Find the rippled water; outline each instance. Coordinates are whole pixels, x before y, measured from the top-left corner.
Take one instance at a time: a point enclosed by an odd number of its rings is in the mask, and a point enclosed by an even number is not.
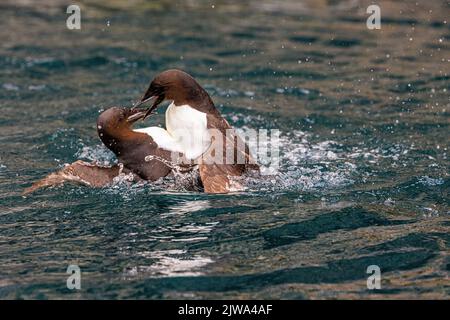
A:
[[[0,142],[0,298],[288,298],[449,298],[449,132],[450,48],[449,5],[447,1],[419,1],[381,1],[382,30],[368,30],[365,23],[367,2],[361,1],[272,1],[223,1],[174,4],[170,1],[134,2],[128,7],[120,1],[81,1],[82,29],[70,31],[65,27],[65,1],[51,1],[34,5],[27,1],[3,1],[0,5]],[[205,87],[226,119],[237,128],[281,129],[281,166],[279,174],[265,181],[253,181],[246,192],[226,195],[209,195],[164,188],[160,185],[128,185],[122,182],[101,190],[71,185],[40,191],[25,198],[20,192],[32,182],[76,159],[114,162],[114,156],[102,146],[96,134],[95,121],[100,111],[112,105],[129,105],[139,97],[156,72],[175,67],[188,71]],[[82,274],[82,289],[74,292],[66,289],[67,265],[79,264]],[[382,273],[382,290],[367,290],[368,265],[379,265]],[[162,112],[150,122],[163,122]]]

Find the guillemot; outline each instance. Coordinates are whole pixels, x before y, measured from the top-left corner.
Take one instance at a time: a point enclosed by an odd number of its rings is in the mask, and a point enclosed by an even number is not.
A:
[[[99,115],[97,122],[97,131],[101,140],[118,158],[120,164],[105,166],[95,163],[90,163],[79,160],[71,164],[67,164],[64,168],[45,177],[24,190],[23,194],[31,193],[43,187],[58,185],[68,182],[73,182],[93,187],[103,187],[114,182],[115,178],[122,174],[127,175],[129,180],[134,181],[148,180],[152,182],[173,172],[170,163],[170,152],[161,148],[153,141],[151,136],[139,129],[133,130],[133,123],[145,116],[147,110],[113,107],[106,110]],[[166,131],[155,126],[150,132]]]
[[[234,176],[241,176],[250,170],[259,171],[259,167],[251,156],[247,144],[243,143],[230,125],[222,116],[215,106],[209,95],[192,76],[181,70],[171,69],[158,74],[153,80],[139,102],[135,103],[135,108],[139,107],[145,103],[154,101],[142,119],[144,119],[150,114],[165,100],[171,101],[165,115],[166,131],[146,131],[157,145],[171,152],[181,152],[189,160],[214,158],[217,151],[213,146],[212,140],[221,141],[221,157],[216,161],[200,161],[198,166],[205,193],[226,193],[232,191],[232,182],[230,178]],[[211,138],[211,132],[220,132],[221,138],[214,134],[214,139]],[[231,154],[232,161],[227,157]],[[238,159],[244,159],[240,163]]]
[[[98,134],[103,143],[115,154],[119,162],[126,168],[145,180],[153,181],[166,176],[171,172],[171,167],[157,158],[170,161],[171,152],[157,146],[152,136],[138,129],[134,131],[132,127],[135,122],[141,119],[146,115],[146,111],[140,110],[136,108],[131,109],[127,108],[111,107],[99,115],[97,122],[97,128]],[[161,136],[165,130],[158,127],[153,127],[149,130],[156,135]]]

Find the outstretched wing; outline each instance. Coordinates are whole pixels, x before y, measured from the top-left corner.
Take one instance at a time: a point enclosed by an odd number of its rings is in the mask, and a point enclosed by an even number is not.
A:
[[[23,195],[31,193],[41,188],[53,186],[62,184],[66,182],[73,182],[94,187],[100,187],[105,186],[111,183],[115,177],[119,175],[120,171],[120,167],[118,165],[110,166],[102,166],[78,160],[78,161],[66,166],[62,169],[56,172],[50,174],[44,178],[34,183],[23,191]]]

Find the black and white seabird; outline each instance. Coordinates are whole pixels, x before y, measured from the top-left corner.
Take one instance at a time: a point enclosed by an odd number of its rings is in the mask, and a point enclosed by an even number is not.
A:
[[[192,76],[180,70],[172,69],[163,72],[156,76],[143,96],[134,107],[138,107],[148,102],[153,101],[144,118],[150,114],[165,100],[171,101],[165,114],[166,130],[156,127],[145,128],[141,131],[148,134],[159,147],[172,152],[181,152],[189,160],[194,160],[201,156],[204,158],[215,152],[211,149],[212,143],[209,130],[214,129],[221,133],[223,141],[223,160],[212,163],[205,161],[199,163],[199,170],[205,193],[226,193],[232,190],[230,177],[241,176],[249,170],[260,170],[258,166],[250,155],[248,147],[238,136],[217,109],[207,92],[202,88]],[[224,158],[232,153],[232,162]],[[245,159],[238,163],[237,159]]]

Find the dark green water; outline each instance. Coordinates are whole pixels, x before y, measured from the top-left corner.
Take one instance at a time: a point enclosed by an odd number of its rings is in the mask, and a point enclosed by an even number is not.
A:
[[[3,0],[0,6],[0,298],[72,299],[79,298],[308,298],[450,298],[449,219],[450,30],[448,1],[412,1],[381,2],[382,30],[366,29],[365,1],[254,1],[200,2],[196,5],[169,1],[137,2],[127,8],[121,1],[81,1],[82,30],[66,29],[66,4],[63,0],[34,4]],[[100,110],[113,105],[129,105],[138,98],[156,73],[174,67],[188,71],[206,88],[224,116],[237,128],[280,129],[282,139],[280,172],[272,180],[253,184],[247,192],[225,195],[209,195],[164,189],[160,186],[127,186],[124,182],[101,190],[71,185],[41,191],[25,198],[20,195],[23,189],[42,176],[78,159],[114,162],[114,157],[103,147],[96,134],[95,122]],[[382,273],[382,290],[368,291],[366,267],[378,264]],[[82,290],[70,291],[66,286],[68,264],[80,265]],[[162,111],[149,124],[163,121]]]

